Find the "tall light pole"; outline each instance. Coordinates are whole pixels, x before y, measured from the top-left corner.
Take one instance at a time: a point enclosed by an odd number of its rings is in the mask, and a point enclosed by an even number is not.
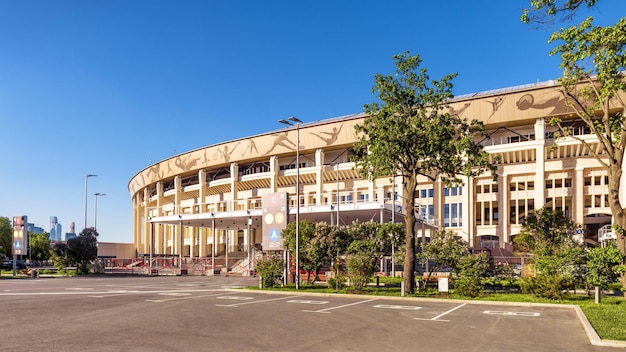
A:
[[[99,193],[94,193],[94,230],[97,231],[97,205],[98,197],[101,196],[106,196],[106,194],[105,193],[101,193],[97,192]]]
[[[299,258],[299,246],[300,235],[299,228],[300,202],[299,198],[300,192],[300,174],[299,170],[300,164],[300,155],[299,151],[300,147],[300,138],[299,131],[302,121],[297,118],[293,116],[287,119],[293,122],[282,119],[278,121],[281,123],[286,124],[291,126],[295,125],[297,130],[296,159],[296,255],[295,253],[296,261],[296,270],[295,277],[296,281],[295,286],[297,291],[299,289],[300,281]]]
[[[85,185],[84,204],[84,225],[83,229],[87,228],[87,205],[88,187],[88,178],[91,177],[95,177],[98,175],[92,174],[86,174],[85,177]]]

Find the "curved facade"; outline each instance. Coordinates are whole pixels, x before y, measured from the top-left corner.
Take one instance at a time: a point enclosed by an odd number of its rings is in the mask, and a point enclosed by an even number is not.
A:
[[[246,252],[250,246],[261,247],[262,196],[267,193],[285,192],[289,194],[289,214],[292,222],[298,205],[301,219],[343,224],[355,221],[402,221],[401,192],[401,178],[383,177],[373,181],[363,180],[349,159],[356,136],[354,126],[368,117],[363,114],[355,114],[281,129],[193,150],[154,164],[136,174],[128,184],[134,207],[134,242],[138,253],[151,253],[196,258],[235,252]],[[481,141],[488,153],[501,155],[497,182],[488,174],[468,180],[463,187],[445,188],[441,183],[422,180],[418,186],[417,210],[422,220],[417,236],[429,237],[432,231],[445,227],[456,232],[474,247],[508,247],[512,237],[520,231],[521,221],[528,213],[543,206],[564,210],[576,223],[583,224],[586,238],[595,238],[600,227],[611,223],[606,172],[595,158],[576,139],[561,139],[555,148],[553,133],[557,129],[547,124],[550,117],[560,116],[566,119],[574,116],[555,84],[547,82],[457,97],[451,105],[451,112],[465,118],[483,120],[492,138]],[[597,142],[584,125],[576,126],[574,133],[594,146]],[[300,196],[296,197],[296,179],[299,172]],[[299,138],[300,164],[296,163],[298,134]]]

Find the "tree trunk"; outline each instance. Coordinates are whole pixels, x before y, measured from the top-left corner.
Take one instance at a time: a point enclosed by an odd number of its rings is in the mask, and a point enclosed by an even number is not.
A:
[[[405,294],[412,294],[415,290],[415,274],[414,270],[415,266],[415,225],[416,221],[415,216],[415,191],[417,183],[417,176],[407,177],[405,176],[403,181],[403,201],[405,213],[405,255],[403,279]]]
[[[622,176],[622,163],[613,162],[609,168],[608,172],[609,176],[609,203],[613,218],[614,231],[616,235],[616,245],[622,254],[626,255],[626,216],[625,209],[622,207],[619,195],[620,193],[621,180]],[[621,283],[623,288],[626,288],[626,273],[621,273]],[[626,299],[626,291],[624,291],[624,296]]]

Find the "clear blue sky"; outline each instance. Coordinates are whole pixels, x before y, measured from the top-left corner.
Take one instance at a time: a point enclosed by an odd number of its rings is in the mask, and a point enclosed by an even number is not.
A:
[[[391,74],[394,70],[392,55],[408,51],[421,55],[433,79],[457,71],[459,75],[454,82],[457,95],[559,78],[559,59],[549,57],[547,40],[552,29],[534,30],[520,22],[521,10],[530,0],[485,1],[426,0],[214,1],[109,0],[105,1],[24,1],[0,0],[0,150],[4,158],[0,170],[0,216],[29,215],[29,221],[49,231],[49,216],[57,216],[66,233],[73,220],[79,233],[83,226],[85,173],[100,175],[89,179],[88,226],[93,226],[94,192],[107,193],[98,199],[98,228],[102,242],[132,242],[132,202],[126,185],[135,174],[152,163],[200,147],[281,128],[276,120],[294,115],[306,122],[362,112],[364,104],[374,100],[371,90],[375,73]],[[612,24],[626,13],[624,0],[603,0],[593,15],[604,24]]]

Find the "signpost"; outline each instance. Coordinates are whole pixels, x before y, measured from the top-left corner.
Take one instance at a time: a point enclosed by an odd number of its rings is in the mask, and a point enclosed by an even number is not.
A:
[[[28,255],[28,249],[27,216],[23,215],[24,216],[13,216],[13,243],[12,247],[13,257],[13,275],[16,276],[16,269],[17,255]]]

